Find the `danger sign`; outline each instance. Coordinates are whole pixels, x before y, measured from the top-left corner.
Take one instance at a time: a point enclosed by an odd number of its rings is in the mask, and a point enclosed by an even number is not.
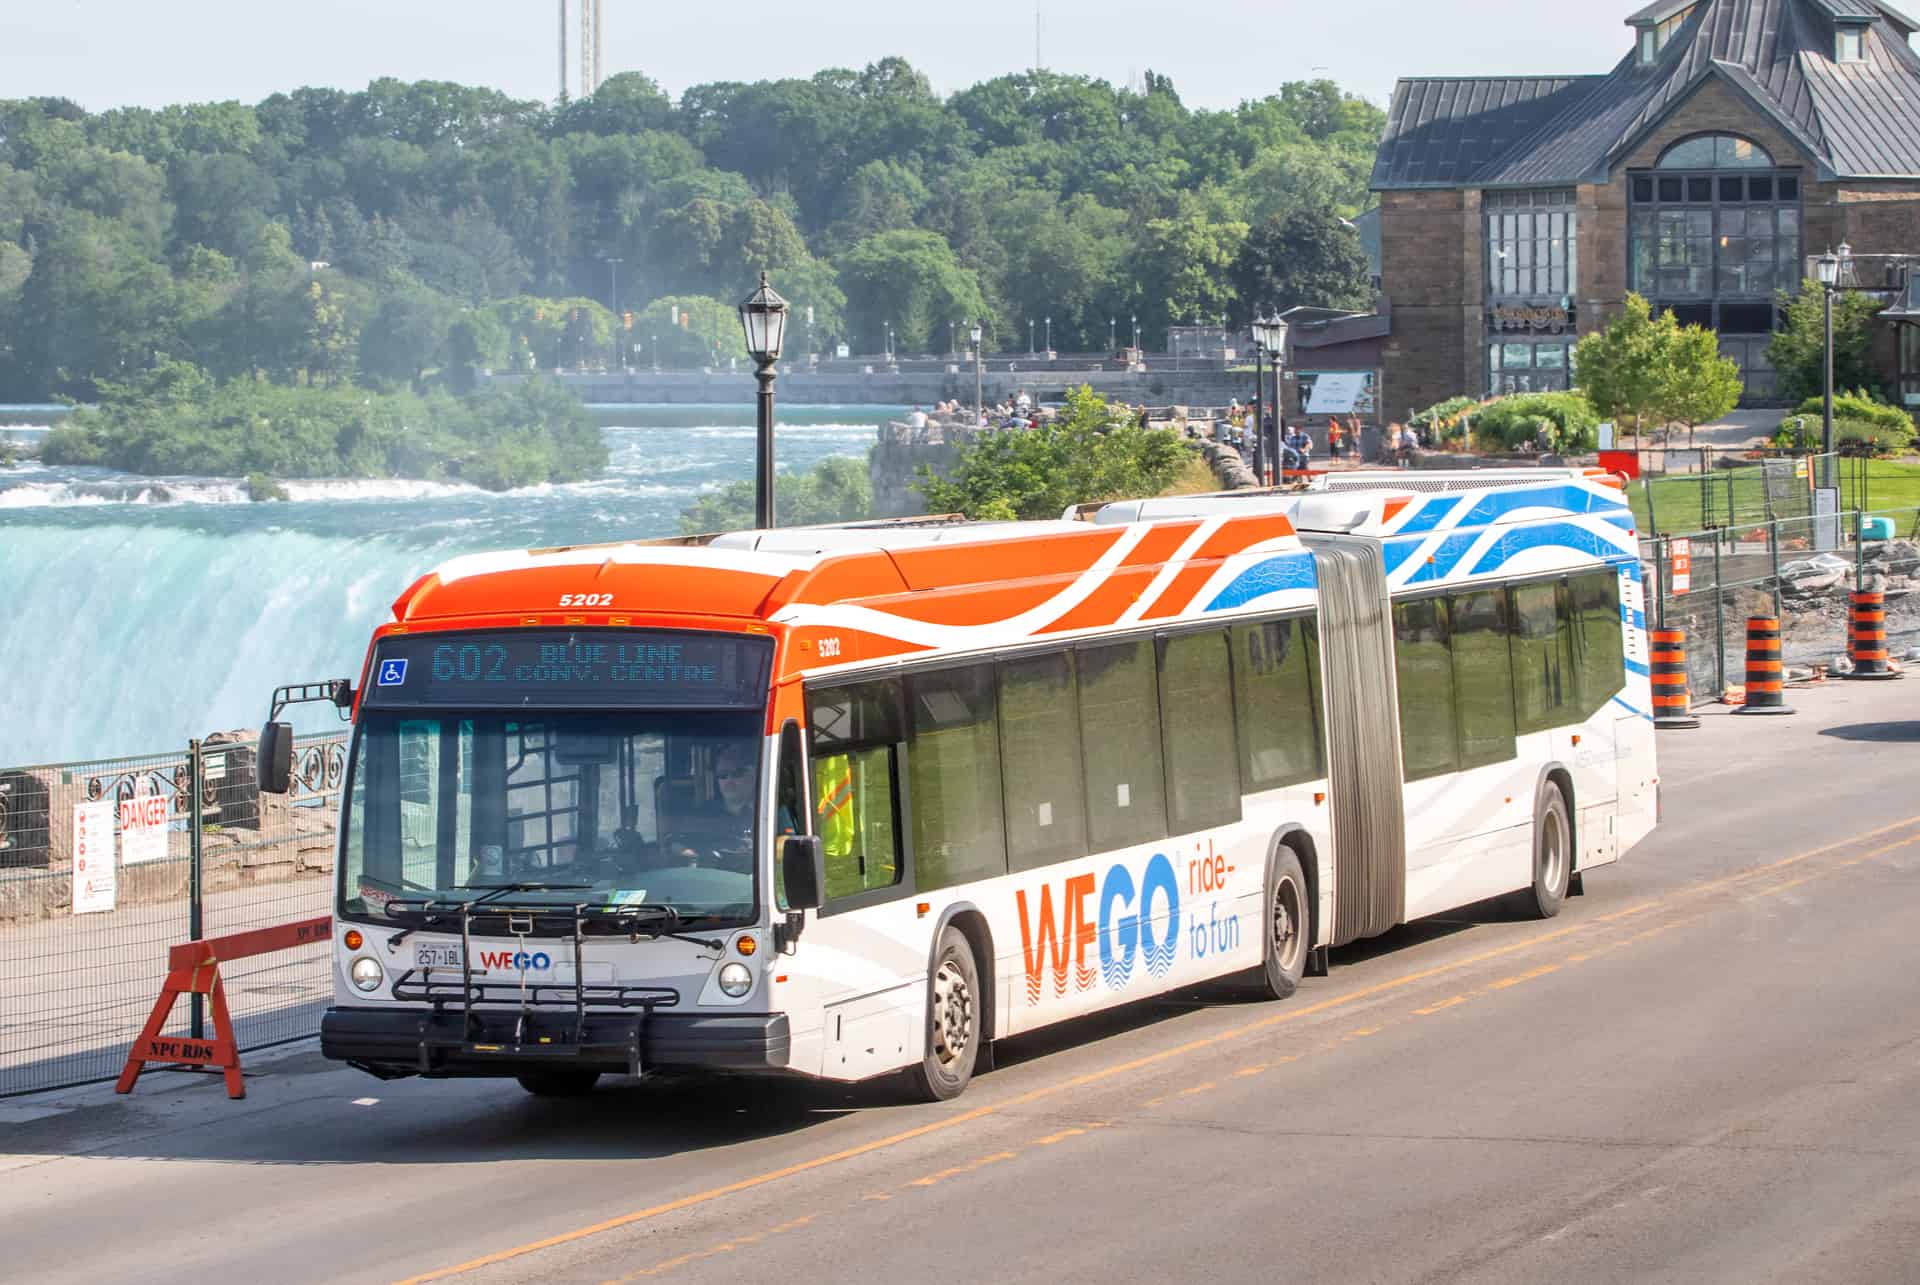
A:
[[[1690,593],[1691,583],[1691,551],[1690,540],[1681,538],[1671,540],[1670,555],[1670,591],[1677,596]]]
[[[147,793],[119,802],[119,823],[121,834],[121,861],[126,865],[163,860],[168,856],[168,832],[171,819],[171,801],[168,796]],[[147,788],[143,780],[141,789]]]
[[[115,907],[116,891],[114,809],[110,800],[75,805],[72,846],[72,914],[112,911]]]

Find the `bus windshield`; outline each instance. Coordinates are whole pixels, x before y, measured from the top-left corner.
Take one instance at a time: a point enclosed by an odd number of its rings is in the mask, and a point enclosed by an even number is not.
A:
[[[754,713],[624,710],[618,712],[371,710],[363,713],[346,784],[340,914],[379,921],[394,900],[476,898],[509,886],[552,884],[551,890],[515,891],[516,904],[672,907],[680,917],[717,927],[752,922],[757,904],[756,822],[762,716]]]

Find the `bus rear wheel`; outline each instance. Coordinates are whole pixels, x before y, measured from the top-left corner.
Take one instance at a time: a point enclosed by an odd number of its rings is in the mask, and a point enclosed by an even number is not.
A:
[[[560,1098],[582,1096],[592,1091],[600,1078],[600,1072],[572,1070],[526,1072],[517,1076],[517,1081],[526,1092],[535,1096]]]
[[[1304,873],[1298,855],[1292,847],[1282,845],[1276,858],[1267,896],[1266,936],[1262,972],[1263,989],[1269,998],[1282,1001],[1294,994],[1305,972],[1310,951],[1310,919]]]
[[[969,1083],[977,1062],[982,1034],[980,1029],[981,993],[977,966],[969,940],[958,929],[947,927],[941,937],[930,983],[927,1046],[921,1063],[907,1072],[908,1086],[914,1097],[927,1102],[948,1101],[958,1096]]]
[[[1526,910],[1533,916],[1544,919],[1556,916],[1561,909],[1569,888],[1572,871],[1572,831],[1565,797],[1559,785],[1547,784],[1536,808],[1532,888],[1521,894]]]

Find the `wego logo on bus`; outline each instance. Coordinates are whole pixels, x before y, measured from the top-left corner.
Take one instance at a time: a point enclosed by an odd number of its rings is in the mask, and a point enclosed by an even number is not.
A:
[[[1140,957],[1153,977],[1163,977],[1172,967],[1180,937],[1181,906],[1179,880],[1167,855],[1155,854],[1138,882],[1126,865],[1115,864],[1100,878],[1090,873],[1066,879],[1059,884],[1041,884],[1035,904],[1024,889],[1016,891],[1029,1004],[1040,1003],[1044,974],[1050,971],[1054,996],[1065,996],[1070,982],[1075,990],[1091,990],[1097,975],[1111,990],[1126,986]],[[1098,969],[1089,958],[1090,947],[1098,961]]]
[[[517,971],[546,971],[552,967],[552,959],[546,951],[534,952],[499,950],[483,950],[478,952],[479,964],[484,969],[509,969]]]

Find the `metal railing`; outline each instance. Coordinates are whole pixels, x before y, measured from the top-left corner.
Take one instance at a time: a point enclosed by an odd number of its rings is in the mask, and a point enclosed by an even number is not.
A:
[[[114,1078],[160,991],[168,947],[186,941],[327,914],[331,905],[335,823],[345,760],[345,736],[335,733],[296,741],[294,791],[285,797],[258,791],[252,741],[217,737],[192,742],[181,752],[0,770],[0,960],[0,1097]],[[221,970],[241,1047],[249,1050],[313,1034],[331,991],[325,942],[297,950],[235,963]],[[169,1034],[203,1035],[205,1016],[197,1004],[176,1010]]]
[[[1651,626],[1684,629],[1694,702],[1718,701],[1727,689],[1744,683],[1745,627],[1750,615],[1773,615],[1781,620],[1783,659],[1790,670],[1844,669],[1848,646],[1849,594],[1859,589],[1886,593],[1888,645],[1897,659],[1920,644],[1920,507],[1863,512],[1852,509],[1830,517],[1792,517],[1654,537],[1642,541]]]

